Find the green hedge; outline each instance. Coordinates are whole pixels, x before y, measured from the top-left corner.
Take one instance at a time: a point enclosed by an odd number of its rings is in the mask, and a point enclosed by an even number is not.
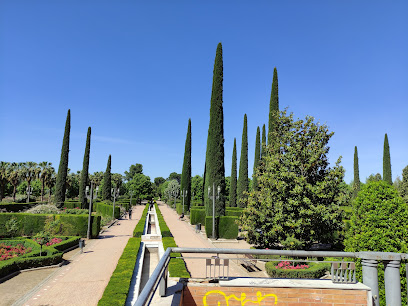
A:
[[[306,263],[310,267],[306,269],[283,269],[275,268],[279,262],[274,262],[270,261],[265,264],[266,271],[270,277],[275,278],[300,278],[313,279],[317,279],[325,275],[326,271],[330,271],[330,263]],[[304,264],[302,263],[295,263],[295,265],[300,264]]]
[[[27,210],[40,204],[42,204],[43,203],[35,202],[31,202],[29,203],[8,203],[0,204],[0,210],[6,209],[5,210],[8,212],[18,212]]]
[[[99,300],[98,305],[125,305],[129,290],[133,274],[133,272],[136,262],[140,246],[141,239],[132,237],[129,240],[122,254],[106,288],[101,299]]]
[[[44,230],[46,222],[60,221],[61,227],[59,234],[67,236],[75,236],[86,237],[87,233],[88,219],[88,215],[71,215],[67,214],[55,215],[21,213],[20,213],[0,213],[0,224],[6,224],[7,221],[12,218],[16,218],[19,226],[16,235],[21,236],[32,236]],[[91,216],[92,232],[92,238],[99,236],[101,216]],[[0,237],[7,237],[8,235],[5,226],[0,226]]]
[[[217,217],[215,218],[216,222],[215,227],[216,234],[216,238],[235,239],[238,237],[238,225],[235,221],[239,218],[235,216],[220,216],[222,217]],[[205,228],[207,236],[208,237],[212,237],[212,216],[209,216],[205,218]]]
[[[81,202],[75,201],[65,201],[63,207],[67,207],[65,208],[70,209],[81,208]]]
[[[183,207],[182,203],[178,203],[177,202],[176,207],[177,214],[181,215],[183,211]],[[188,206],[186,205],[184,205],[184,214],[187,214],[188,212]]]
[[[146,205],[143,211],[142,216],[136,226],[133,232],[133,237],[140,237],[143,235],[146,219],[148,208],[150,206]]]
[[[57,237],[64,239],[63,241],[57,244],[53,245],[52,246],[52,247],[61,252],[62,252],[74,246],[79,246],[79,243],[80,237],[76,236],[74,237]]]
[[[105,216],[112,217],[113,207],[113,205],[110,205],[103,202],[95,203],[95,211],[100,214]],[[116,220],[117,219],[120,217],[120,207],[116,205],[115,206],[115,212],[114,216]]]
[[[227,209],[226,207],[225,215],[228,216],[232,216],[241,217],[243,210],[243,208],[233,207],[228,207]]]
[[[191,207],[190,212],[190,223],[193,225],[200,223],[204,225],[205,225],[205,207]]]
[[[173,237],[173,236],[166,223],[161,213],[161,212],[158,207],[157,203],[155,203],[155,207],[159,224],[162,237]]]

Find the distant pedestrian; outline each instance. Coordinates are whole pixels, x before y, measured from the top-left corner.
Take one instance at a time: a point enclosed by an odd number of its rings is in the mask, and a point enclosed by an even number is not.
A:
[[[184,213],[182,213],[179,218],[179,220],[183,220],[184,218]]]
[[[132,209],[130,208],[128,213],[129,217],[129,221],[131,219],[132,211]]]

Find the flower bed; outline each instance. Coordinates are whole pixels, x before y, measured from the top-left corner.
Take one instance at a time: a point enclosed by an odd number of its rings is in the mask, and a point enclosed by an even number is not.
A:
[[[296,265],[287,261],[283,261],[278,264],[275,262],[271,261],[266,263],[265,267],[267,272],[270,277],[275,278],[295,278],[312,279],[316,279],[320,278],[326,274],[326,271],[330,271],[330,264],[326,263],[316,263],[298,264]]]
[[[23,244],[11,245],[9,245],[5,243],[0,243],[0,261],[2,261],[21,256],[32,251],[31,247],[26,248]]]

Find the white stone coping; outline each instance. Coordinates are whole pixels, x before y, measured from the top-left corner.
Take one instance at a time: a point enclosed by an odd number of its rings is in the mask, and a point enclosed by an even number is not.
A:
[[[264,287],[281,288],[285,288],[326,289],[338,289],[342,290],[346,289],[351,290],[362,290],[371,291],[371,288],[359,282],[354,284],[340,283],[334,283],[330,280],[314,279],[284,279],[262,278],[233,278],[229,280],[220,280],[219,285],[223,287]]]

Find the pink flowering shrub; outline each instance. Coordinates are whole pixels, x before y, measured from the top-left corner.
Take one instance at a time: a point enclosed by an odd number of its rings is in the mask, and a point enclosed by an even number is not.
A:
[[[30,248],[25,248],[22,244],[14,245],[16,246],[7,245],[4,243],[0,243],[0,261],[4,261],[5,260],[23,255],[27,253],[31,252],[32,249],[29,247]]]
[[[46,246],[49,246],[60,243],[62,240],[61,238],[53,238],[48,242],[47,241]]]
[[[282,261],[274,268],[281,269],[305,269],[309,268],[309,265],[304,264],[296,265],[292,264],[288,261]]]

